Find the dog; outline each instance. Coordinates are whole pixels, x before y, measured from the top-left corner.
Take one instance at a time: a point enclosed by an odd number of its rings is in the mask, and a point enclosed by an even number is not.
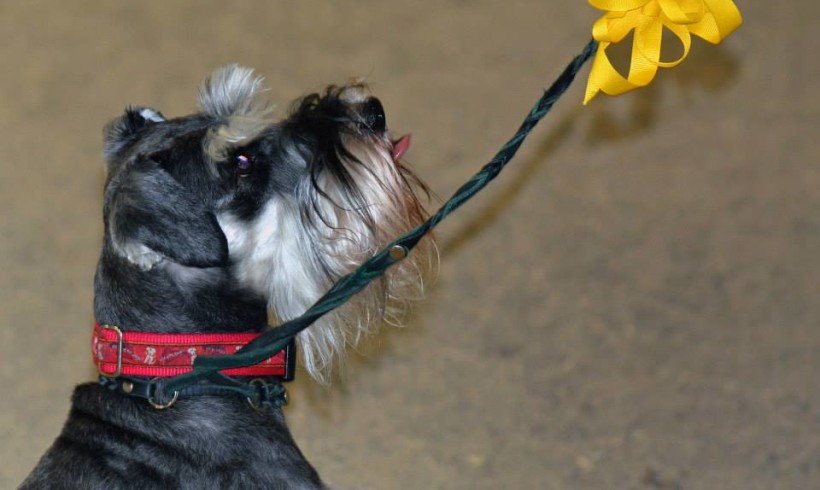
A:
[[[336,281],[399,236],[427,219],[423,201],[430,196],[424,183],[400,161],[409,147],[409,137],[391,138],[381,102],[362,83],[351,82],[300,98],[285,117],[276,120],[272,104],[265,97],[261,78],[248,68],[232,65],[213,72],[199,88],[199,113],[171,120],[149,107],[131,107],[104,127],[105,184],[103,202],[104,238],[94,282],[95,356],[102,382],[79,385],[73,392],[71,410],[62,432],[20,488],[146,489],[153,488],[227,489],[326,488],[292,439],[281,410],[282,398],[262,406],[247,397],[213,391],[193,396],[139,399],[134,388],[149,382],[145,376],[123,376],[123,365],[129,359],[150,369],[162,353],[154,346],[137,353],[122,340],[140,334],[252,335],[300,315]],[[374,332],[380,323],[395,323],[410,302],[422,296],[424,279],[435,260],[434,238],[425,238],[416,249],[349,303],[327,315],[297,336],[297,347],[304,369],[315,379],[326,384],[332,366],[343,358],[345,348]],[[234,382],[278,388],[280,377],[233,376]],[[103,347],[117,354],[114,371],[104,369]],[[189,346],[188,367],[201,351]]]

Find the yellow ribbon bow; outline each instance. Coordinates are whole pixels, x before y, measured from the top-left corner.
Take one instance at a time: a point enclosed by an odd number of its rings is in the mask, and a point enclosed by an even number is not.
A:
[[[605,15],[596,21],[593,27],[593,37],[599,44],[588,81],[584,102],[586,105],[600,90],[613,96],[650,84],[659,67],[675,67],[689,54],[692,34],[716,45],[741,25],[742,18],[738,9],[731,0],[588,0],[593,7],[606,11]],[[629,73],[625,78],[614,68],[606,54],[606,49],[610,44],[620,42],[634,29]],[[669,29],[683,44],[683,54],[679,59],[663,63],[660,59],[663,28]]]

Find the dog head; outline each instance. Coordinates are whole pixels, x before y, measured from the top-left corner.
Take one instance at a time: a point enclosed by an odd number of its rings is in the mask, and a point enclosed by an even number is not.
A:
[[[105,249],[123,260],[139,274],[162,270],[186,277],[197,277],[198,271],[225,270],[236,284],[265,297],[274,324],[300,315],[342,276],[350,272],[400,234],[421,223],[427,217],[417,195],[427,189],[400,161],[410,142],[407,137],[391,139],[381,103],[360,84],[331,87],[297,100],[287,118],[275,120],[271,104],[262,97],[261,81],[248,69],[232,65],[212,73],[199,90],[199,114],[170,120],[154,109],[135,107],[107,125],[104,132],[107,181],[104,201]],[[420,296],[423,275],[432,263],[433,239],[426,239],[408,257],[346,305],[334,311],[300,334],[298,339],[303,364],[315,378],[322,380],[334,359],[384,320],[395,321],[407,302]]]

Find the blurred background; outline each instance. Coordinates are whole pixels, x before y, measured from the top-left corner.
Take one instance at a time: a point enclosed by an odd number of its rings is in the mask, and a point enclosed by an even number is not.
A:
[[[650,88],[616,98],[601,96],[586,107],[580,106],[587,70],[530,139],[507,171],[487,190],[439,228],[442,262],[437,280],[404,329],[390,329],[361,348],[330,390],[318,387],[301,374],[291,388],[291,403],[286,412],[296,440],[329,484],[348,489],[820,489],[820,132],[820,60],[812,50],[820,4],[811,0],[787,2],[739,1],[746,24],[718,48],[696,40],[689,59],[678,68],[661,72]],[[0,488],[16,487],[61,430],[74,384],[95,379],[89,357],[93,273],[101,239],[101,126],[129,104],[149,105],[172,117],[193,112],[198,82],[215,67],[235,62],[257,68],[283,112],[292,99],[330,83],[364,75],[383,102],[393,131],[414,133],[408,162],[445,199],[510,136],[537,97],[587,41],[598,13],[585,2],[511,1],[320,2],[304,1],[90,2],[11,1],[0,4],[0,382]]]

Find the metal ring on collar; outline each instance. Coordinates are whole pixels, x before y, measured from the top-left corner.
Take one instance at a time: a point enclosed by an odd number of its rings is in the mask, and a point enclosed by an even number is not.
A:
[[[289,401],[287,389],[278,381],[270,383],[261,378],[257,378],[250,381],[248,384],[251,388],[258,386],[255,395],[259,400],[255,400],[250,396],[246,397],[248,404],[256,411],[260,411],[266,408],[277,407],[281,407],[288,404]]]
[[[252,387],[257,386],[263,387],[267,384],[264,379],[259,378],[255,378],[247,384]],[[251,408],[256,411],[260,411],[265,407],[261,407],[255,403],[251,396],[247,396],[246,399]],[[259,391],[257,389],[257,397],[261,400],[261,396]]]
[[[148,401],[150,405],[154,408],[159,410],[163,410],[169,408],[175,404],[179,396],[180,391],[174,391],[172,398],[168,402],[164,403],[160,403],[154,400],[154,394],[156,394],[156,390],[155,393],[148,397]],[[152,383],[156,383],[159,378],[155,378],[151,380]],[[159,384],[154,384],[159,388]]]

